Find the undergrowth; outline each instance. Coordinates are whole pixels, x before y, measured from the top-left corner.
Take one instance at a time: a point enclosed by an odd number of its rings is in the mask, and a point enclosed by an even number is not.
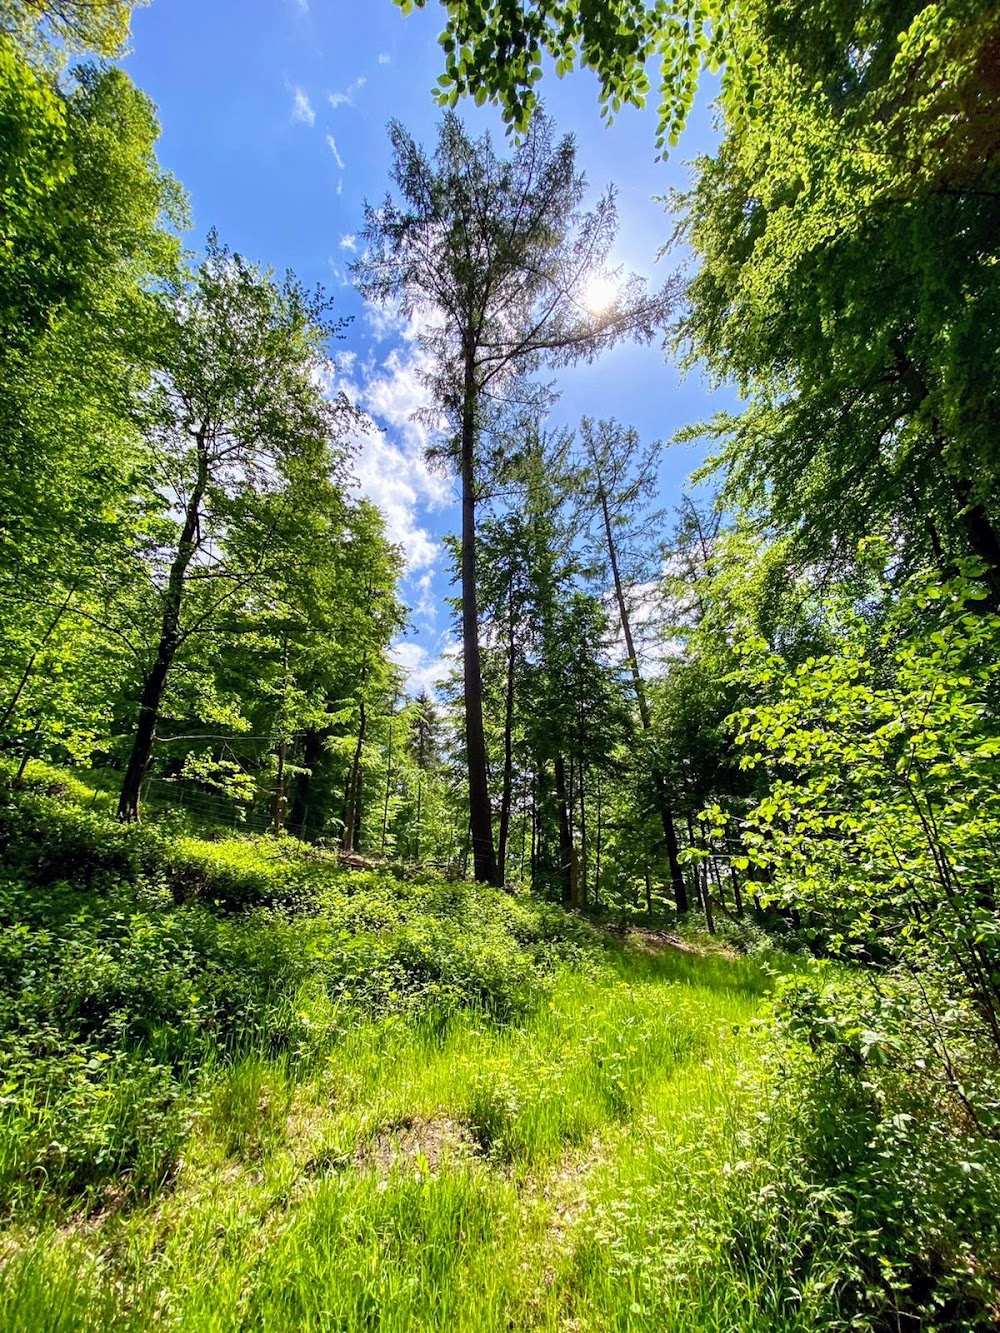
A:
[[[854,1024],[851,977],[774,960],[765,937],[730,938],[752,955],[601,931],[551,905],[463,883],[345,870],[290,838],[199,839],[160,824],[122,830],[85,785],[38,768],[25,790],[4,790],[0,821],[4,868],[0,892],[0,1210],[0,1331],[139,1330],[506,1330],[959,1330],[994,1326],[1000,1171],[992,1141],[889,1028],[872,1035]]]

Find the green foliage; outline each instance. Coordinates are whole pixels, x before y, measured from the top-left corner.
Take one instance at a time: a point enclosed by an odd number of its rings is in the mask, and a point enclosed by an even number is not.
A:
[[[746,680],[763,698],[738,716],[744,765],[767,764],[770,790],[742,822],[740,835],[746,859],[770,873],[769,896],[808,915],[829,946],[920,963],[926,955],[953,974],[953,990],[974,1002],[985,1031],[998,1046],[995,850],[998,831],[997,758],[1000,748],[995,701],[995,646],[1000,624],[981,608],[982,590],[967,578],[944,584],[920,579],[893,602],[881,625],[845,609],[839,653],[806,661],[790,674],[776,656],[754,656],[760,645],[747,644]]]
[[[129,33],[132,10],[144,0],[0,0],[0,33],[16,37],[25,51],[35,58],[59,65],[69,53],[92,52],[102,57],[111,57],[121,54]]]
[[[500,105],[508,122],[523,133],[539,104],[534,86],[542,77],[542,56],[550,57],[559,78],[579,64],[598,73],[602,114],[610,119],[625,105],[642,107],[651,90],[650,64],[660,65],[660,99],[657,148],[675,143],[690,111],[700,71],[705,63],[714,70],[729,49],[730,13],[727,5],[690,0],[668,6],[648,6],[641,0],[621,0],[596,7],[575,0],[535,0],[528,6],[505,1],[486,10],[463,0],[447,4],[447,27],[439,40],[445,55],[445,71],[438,82],[438,102],[454,106],[460,95],[473,94],[478,106],[488,99]],[[404,13],[423,7],[427,0],[396,0]]]
[[[906,973],[882,978],[873,989],[864,976],[835,976],[822,965],[813,972],[783,979],[776,1003],[776,1043],[764,1068],[775,1081],[771,1101],[787,1123],[787,1160],[773,1202],[776,1207],[813,1212],[813,1230],[820,1245],[842,1225],[850,1246],[837,1283],[837,1304],[842,1317],[913,1320],[934,1329],[991,1328],[991,1307],[1000,1259],[1000,1232],[997,1227],[998,1146],[994,1135],[984,1136],[965,1094],[927,1055],[936,1045],[971,1086],[971,1066],[982,1058],[974,1036],[947,996],[947,980],[925,970],[917,979]],[[980,1096],[984,1089],[981,1068],[977,1076]]]
[[[354,1026],[379,1014],[448,1016],[468,1007],[500,1023],[524,1017],[540,1002],[560,961],[581,964],[596,947],[591,933],[556,910],[477,887],[432,880],[403,885],[384,874],[343,874],[331,860],[290,841],[169,839],[149,827],[116,825],[109,817],[30,790],[8,793],[2,810],[5,873],[0,900],[2,936],[4,1087],[0,1136],[0,1197],[6,1210],[51,1204],[60,1198],[96,1199],[110,1183],[125,1179],[130,1196],[141,1196],[170,1176],[204,1096],[200,1090],[219,1062],[260,1053],[288,1056],[305,1068]],[[232,1127],[241,1144],[249,1132]]]
[[[678,235],[693,246],[698,262],[680,332],[692,356],[736,383],[749,404],[743,415],[714,422],[730,503],[748,508],[760,524],[795,538],[797,565],[819,560],[843,567],[859,539],[878,534],[891,538],[912,568],[933,559],[943,570],[972,553],[987,564],[995,601],[997,592],[995,429],[996,365],[988,340],[998,306],[996,151],[1000,130],[993,97],[980,94],[995,79],[991,7],[974,2],[957,6],[752,5],[741,16],[766,56],[750,117],[724,97],[726,136],[717,155],[699,162],[695,187],[672,202],[683,211]]]

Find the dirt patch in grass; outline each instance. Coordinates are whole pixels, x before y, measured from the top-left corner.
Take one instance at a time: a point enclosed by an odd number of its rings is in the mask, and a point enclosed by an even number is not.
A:
[[[384,1127],[373,1140],[360,1146],[353,1161],[361,1168],[374,1168],[379,1175],[388,1176],[395,1168],[411,1169],[419,1173],[436,1174],[445,1162],[479,1157],[481,1150],[469,1126],[461,1121],[441,1115],[429,1118],[409,1118]]]
[[[693,956],[710,956],[737,959],[740,955],[721,943],[692,943],[675,934],[666,931],[636,926],[629,926],[623,930],[613,932],[629,946],[641,952],[656,954],[671,951]]]

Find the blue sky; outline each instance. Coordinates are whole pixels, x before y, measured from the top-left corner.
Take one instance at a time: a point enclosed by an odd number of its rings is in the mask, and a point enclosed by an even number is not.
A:
[[[402,589],[415,625],[395,654],[411,674],[411,689],[430,682],[451,642],[444,553],[439,539],[459,523],[454,482],[431,471],[422,458],[426,432],[410,416],[424,401],[416,344],[399,321],[367,308],[351,287],[347,272],[366,199],[377,200],[386,192],[390,162],[386,123],[396,117],[421,141],[430,146],[440,113],[430,93],[442,65],[437,40],[442,10],[435,3],[405,19],[389,0],[156,0],[135,14],[128,71],[159,107],[162,130],[159,159],[188,189],[194,218],[193,249],[214,226],[224,242],[257,260],[329,288],[338,314],[353,317],[344,341],[333,348],[342,383],[378,426],[357,444],[359,484],[386,512],[389,535],[405,549],[409,567]],[[688,182],[685,161],[713,147],[712,116],[706,104],[698,109],[680,147],[666,164],[654,161],[654,112],[626,111],[609,129],[599,118],[594,77],[585,70],[560,81],[550,74],[541,87],[559,131],[572,132],[594,197],[612,182],[617,189],[620,229],[615,260],[660,282],[669,275],[671,260],[654,261],[672,225],[663,205],[652,199]],[[644,441],[668,439],[679,427],[704,418],[733,397],[709,393],[703,378],[693,373],[683,380],[655,345],[618,348],[597,363],[560,372],[554,424],[575,425],[581,416],[616,417],[638,428]],[[693,448],[663,450],[661,504],[672,508],[699,456]],[[475,132],[490,127],[502,141],[502,126],[495,110],[458,107]]]

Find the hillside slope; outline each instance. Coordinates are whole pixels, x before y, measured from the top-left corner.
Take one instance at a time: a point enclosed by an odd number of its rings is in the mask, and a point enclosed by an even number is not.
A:
[[[92,791],[40,771],[27,791],[6,792],[2,812],[0,1164],[0,1330],[210,1330],[805,1329],[842,1327],[838,1303],[859,1272],[854,1237],[832,1221],[844,1201],[788,1171],[793,1107],[775,1076],[775,1049],[754,1025],[768,981],[755,960],[677,949],[649,934],[615,938],[549,904],[435,877],[400,882],[387,871],[352,872],[288,839],[198,839],[158,825],[124,829],[111,822]]]

